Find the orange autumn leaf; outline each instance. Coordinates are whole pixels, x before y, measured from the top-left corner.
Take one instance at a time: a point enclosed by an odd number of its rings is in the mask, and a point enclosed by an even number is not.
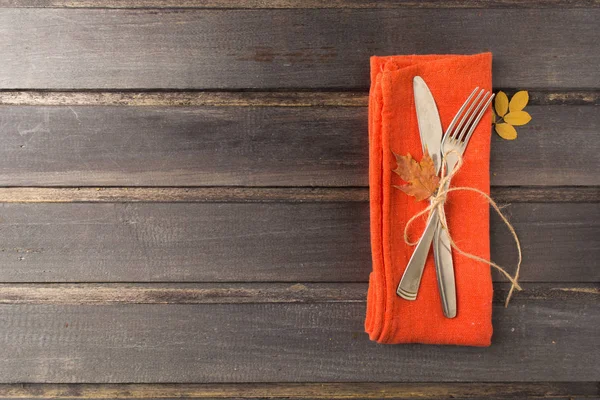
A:
[[[398,186],[394,186],[407,194],[415,197],[417,201],[425,200],[434,194],[439,185],[439,178],[436,173],[435,166],[427,151],[419,163],[409,154],[405,156],[398,155],[394,153],[397,163],[397,168],[392,170],[408,183],[406,185]]]

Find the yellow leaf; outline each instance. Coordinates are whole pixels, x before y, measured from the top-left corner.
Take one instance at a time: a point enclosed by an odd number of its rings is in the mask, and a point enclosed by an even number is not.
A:
[[[504,92],[500,91],[496,94],[495,101],[495,108],[496,112],[499,117],[502,117],[507,113],[508,109],[509,103],[507,95]]]
[[[495,125],[497,120],[496,114],[492,108],[492,125]]]
[[[495,129],[499,136],[506,140],[512,140],[516,139],[517,135],[517,132],[513,126],[509,124],[505,123],[495,124]]]
[[[522,111],[525,106],[527,105],[529,98],[528,92],[526,91],[519,91],[514,95],[510,101],[509,106],[510,112]]]
[[[517,126],[524,125],[528,123],[531,119],[531,117],[527,112],[523,111],[518,111],[514,112],[511,112],[504,116],[504,121],[509,124]]]

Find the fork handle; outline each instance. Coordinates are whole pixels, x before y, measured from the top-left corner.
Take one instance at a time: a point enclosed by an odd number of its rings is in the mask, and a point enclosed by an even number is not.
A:
[[[415,249],[404,272],[397,290],[397,294],[401,297],[407,300],[414,300],[416,299],[421,279],[433,237],[438,224],[439,218],[437,210],[433,209],[422,236],[417,244]]]
[[[448,231],[438,222],[438,227],[435,232],[433,245],[437,279],[444,315],[448,318],[454,318],[457,314],[457,307],[456,290],[454,268],[452,254],[452,250]],[[447,190],[449,186],[449,182],[447,182],[443,190]]]
[[[444,315],[448,318],[454,318],[457,314],[457,306],[454,270],[450,240],[447,230],[439,222],[434,236],[433,247],[437,279]]]

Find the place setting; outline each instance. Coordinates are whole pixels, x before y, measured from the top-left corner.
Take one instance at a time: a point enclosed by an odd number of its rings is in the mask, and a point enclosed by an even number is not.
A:
[[[522,289],[518,282],[521,260],[521,247],[515,230],[494,200],[490,197],[489,160],[492,119],[491,105],[495,95],[491,90],[491,53],[470,56],[401,56],[372,58],[372,84],[369,103],[371,238],[373,261],[368,297],[366,329],[372,340],[382,343],[416,343],[490,346],[493,329],[491,321],[492,287],[490,266],[500,271],[512,284],[505,302],[507,306],[514,291]],[[490,260],[489,221],[490,208],[500,216],[514,240],[518,261],[514,274]]]

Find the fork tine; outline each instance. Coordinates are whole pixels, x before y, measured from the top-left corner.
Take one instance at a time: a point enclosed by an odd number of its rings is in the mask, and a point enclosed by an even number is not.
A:
[[[487,110],[491,102],[495,95],[496,94],[492,94],[486,102],[485,104],[477,116],[477,117],[471,127],[464,141],[464,145],[465,147],[468,143],[473,133],[479,122]]]
[[[469,96],[455,115],[453,119],[446,130],[444,137],[449,136],[454,129],[455,125],[462,113],[478,90],[479,88],[480,87],[476,87]]]
[[[459,123],[449,137],[449,139],[457,139],[458,137],[457,132],[461,133],[463,126],[464,123],[471,113],[473,108],[478,102],[481,96],[485,91],[486,90],[482,89],[468,108],[467,110],[462,117]]]
[[[472,124],[471,124],[473,120],[479,112],[487,100],[487,97],[492,94],[489,92],[485,92],[485,94],[481,100],[477,104],[473,110],[473,111],[469,116],[469,118],[462,128],[460,133],[456,136],[456,140],[461,141],[462,141]]]

